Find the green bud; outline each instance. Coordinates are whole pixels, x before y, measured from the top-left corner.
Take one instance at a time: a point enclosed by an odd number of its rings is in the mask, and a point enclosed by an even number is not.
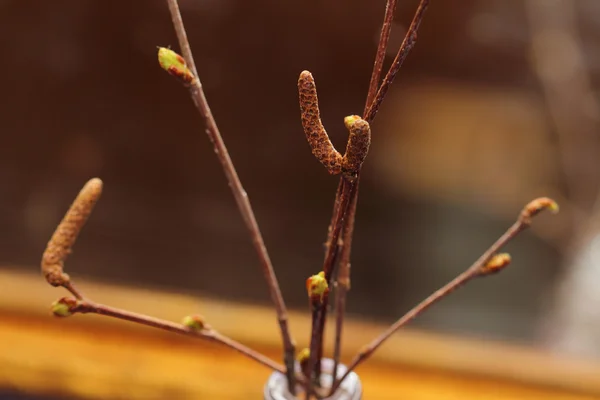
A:
[[[298,362],[302,363],[308,361],[310,357],[310,349],[308,348],[304,348],[297,354],[296,359]]]
[[[306,285],[308,296],[313,300],[317,300],[322,302],[324,295],[329,291],[328,284],[325,278],[323,270],[321,272],[308,278],[306,281]]]
[[[177,78],[183,83],[187,85],[191,84],[195,77],[188,67],[183,57],[172,50],[164,47],[158,47],[158,60],[161,67],[171,75]]]
[[[206,324],[203,317],[198,315],[190,315],[192,316],[187,316],[183,318],[182,323],[183,325],[192,330],[201,330],[205,328]]]
[[[51,310],[53,315],[57,317],[68,317],[73,315],[73,310],[78,304],[76,299],[68,297],[64,297],[52,303]]]

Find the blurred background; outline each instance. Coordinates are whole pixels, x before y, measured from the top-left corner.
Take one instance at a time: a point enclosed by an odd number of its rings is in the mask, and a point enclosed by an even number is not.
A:
[[[373,144],[363,170],[352,260],[352,285],[347,312],[360,319],[391,323],[413,305],[470,265],[514,220],[524,204],[537,196],[553,196],[561,206],[561,214],[536,218],[535,225],[506,248],[513,256],[513,265],[501,275],[471,283],[416,320],[414,326],[432,331],[521,343],[571,355],[600,358],[600,214],[597,205],[600,177],[599,109],[597,92],[600,76],[600,3],[595,0],[531,0],[512,2],[497,0],[466,0],[459,3],[435,1],[428,10],[417,41],[372,126]],[[68,264],[73,276],[107,283],[162,290],[269,306],[270,302],[256,256],[201,121],[185,90],[157,66],[156,46],[178,47],[165,2],[79,1],[44,2],[5,0],[0,1],[1,74],[0,217],[0,263],[9,271],[38,271],[39,258],[53,229],[84,182],[95,175],[105,180],[105,191]],[[258,218],[288,306],[307,311],[304,279],[319,270],[337,182],[312,156],[300,125],[296,83],[300,71],[310,69],[317,83],[323,121],[336,147],[343,150],[347,136],[342,117],[362,112],[386,1],[362,0],[181,0],[180,4],[206,95]],[[413,15],[417,1],[399,1],[390,44],[390,62]]]

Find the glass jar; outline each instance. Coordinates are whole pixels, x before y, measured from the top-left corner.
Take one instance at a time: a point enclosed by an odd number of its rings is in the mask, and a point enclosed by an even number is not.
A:
[[[285,375],[278,372],[273,372],[270,376],[264,388],[264,400],[295,400],[304,398],[304,392],[302,387],[298,385],[297,396],[291,395],[287,388],[287,381]],[[351,372],[342,383],[334,395],[333,395],[322,400],[360,400],[362,397],[362,385],[357,373]],[[322,369],[322,374],[321,381],[324,387],[330,387],[333,381],[331,372],[332,372],[334,362],[330,359],[324,359],[321,361]],[[338,372],[337,376],[342,376],[347,370],[347,366],[339,364],[338,367]]]

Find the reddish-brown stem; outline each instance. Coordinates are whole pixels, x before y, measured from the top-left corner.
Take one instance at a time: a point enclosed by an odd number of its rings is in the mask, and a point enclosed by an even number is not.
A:
[[[350,200],[354,195],[356,187],[355,182],[343,177],[338,191],[339,195],[334,206],[335,213],[328,237],[328,243],[323,269],[328,285],[331,286],[335,263],[338,254],[340,234],[344,224],[343,221],[344,217],[347,213],[350,202]],[[311,352],[313,348],[316,349],[314,362],[311,354],[310,366],[315,372],[316,379],[320,381],[320,362],[323,352],[323,341],[329,296],[325,296],[317,312],[318,323],[313,325],[313,330],[311,334]]]
[[[336,316],[333,361],[334,359],[333,374],[333,382],[337,381],[337,371],[341,354],[341,347],[343,326],[346,304],[346,299],[347,293],[350,289],[350,258],[352,241],[358,197],[358,188],[359,182],[356,182],[356,192],[352,199],[345,224],[342,232],[341,251],[335,290],[335,310]],[[334,394],[332,390],[330,394]]]
[[[369,89],[368,97],[373,96],[374,98],[365,112],[364,119],[370,123],[374,118],[389,88],[407,55],[416,43],[417,31],[429,1],[421,0],[409,29],[397,54],[381,86],[375,96],[371,95],[378,82],[387,44],[380,41],[388,42],[394,6],[388,2],[381,35]],[[335,204],[341,205],[336,209],[334,205],[335,216],[330,226],[324,265],[323,270],[328,281],[330,284],[339,248],[338,238],[346,220],[355,218],[356,209],[348,206],[355,202],[358,195],[357,184],[360,175],[358,171],[356,179],[351,181],[342,176],[341,189],[337,192]],[[316,336],[319,342],[317,346],[318,355],[322,355],[324,330],[328,303],[324,302],[319,312],[322,324],[318,324],[320,331]],[[350,251],[350,245],[353,232],[353,222],[351,228],[347,231],[346,240],[350,239],[346,248]],[[319,363],[315,365],[318,379],[320,376]],[[310,336],[314,338],[315,334]]]
[[[312,393],[313,386],[319,386],[320,382],[320,376],[316,367],[320,362],[317,346],[318,342],[318,335],[321,330],[322,322],[320,316],[320,308],[321,300],[316,302],[312,298],[310,306],[311,310],[311,335],[309,351],[310,350],[309,360],[306,371],[306,377],[308,381],[309,388],[306,392],[306,400],[310,400]],[[323,296],[323,301],[328,297],[328,293]]]
[[[369,86],[367,98],[365,104],[364,115],[366,115],[368,110],[374,99],[378,88],[386,53],[396,7],[396,0],[387,0],[385,13],[377,49],[376,56],[373,68]]]
[[[332,387],[332,393],[336,390],[344,379],[359,365],[366,360],[393,334],[399,329],[422,313],[435,303],[444,298],[456,289],[475,277],[489,275],[489,271],[485,269],[486,265],[498,251],[521,232],[530,226],[532,217],[536,215],[541,211],[548,208],[556,212],[559,208],[553,200],[546,198],[540,198],[534,200],[525,206],[515,223],[493,244],[466,270],[441,288],[436,291],[400,318],[379,336],[361,350],[355,357],[344,374]]]
[[[181,324],[176,323],[128,311],[93,302],[89,300],[78,300],[76,306],[71,308],[70,312],[77,313],[92,313],[106,316],[128,321],[135,323],[192,337],[201,338],[218,343],[230,348],[263,365],[273,370],[281,373],[285,373],[285,368],[269,358],[221,334],[215,330],[209,327],[197,330],[189,328]]]
[[[346,298],[349,287],[342,285],[338,282],[336,289],[335,302],[335,311],[336,315],[333,360],[334,362],[332,372],[333,380],[334,384],[338,379],[337,372],[339,366],[341,354],[341,347],[343,330],[343,326],[346,304]],[[332,385],[330,395],[334,394],[334,386]]]
[[[370,83],[363,117],[369,124],[373,121],[385,97],[389,88],[407,56],[416,43],[417,37],[417,32],[430,0],[421,0],[399,50],[380,87],[378,85],[386,52],[396,4],[396,0],[388,0],[386,4],[386,10]],[[345,270],[349,273],[349,266],[358,192],[358,183],[361,176],[358,172],[356,180],[353,184],[354,188],[350,201],[351,205],[348,209],[348,213],[337,221],[348,224],[348,229],[344,229],[343,242],[343,254],[340,263],[340,271]],[[336,323],[335,342],[338,348],[337,359],[334,353],[334,369],[339,363],[339,346],[341,346],[341,328],[343,321],[343,309],[341,314],[337,311]],[[345,300],[338,297],[346,295],[347,291],[338,287],[336,291],[336,303],[341,304],[345,308]],[[336,389],[334,385],[332,392]],[[332,250],[337,252],[337,248]]]
[[[64,284],[63,285],[64,288],[72,294],[75,298],[79,300],[83,300],[84,298],[83,294],[74,286],[73,282],[69,280],[69,281]]]
[[[341,187],[339,199],[338,206],[331,231],[330,240],[330,245],[328,246],[323,266],[323,270],[325,274],[325,278],[330,285],[333,276],[335,263],[339,248],[339,239],[351,200],[355,192],[356,182],[343,177],[342,178]]]
[[[404,61],[416,43],[417,39],[417,32],[426,10],[429,4],[429,0],[421,0],[400,48],[397,53],[386,75],[373,100],[363,118],[368,122],[371,123],[376,115],[388,91]]]
[[[274,270],[261,233],[247,194],[242,185],[233,164],[206,99],[195,65],[183,22],[181,16],[177,0],[167,0],[173,23],[184,58],[194,74],[196,79],[189,87],[190,94],[194,103],[206,125],[206,132],[213,144],[215,152],[222,166],[238,207],[248,230],[249,230],[254,246],[258,254],[262,268],[276,311],[284,348],[284,359],[290,392],[295,393],[294,359],[295,347],[288,326],[288,314]]]
[[[336,220],[338,217],[338,213],[340,206],[341,195],[344,188],[345,179],[340,179],[336,192],[332,214],[330,225],[329,224],[327,239],[325,245],[325,263],[331,251],[337,251],[336,249],[332,249],[332,246],[338,246],[337,242],[332,244],[334,231],[334,227],[336,224]],[[321,364],[317,363],[315,366],[315,374],[320,377],[321,371]],[[321,338],[321,345],[319,348],[319,354],[317,354],[317,360],[321,360],[323,348]],[[316,332],[315,331],[315,326],[314,323],[311,327],[311,346],[313,336]],[[310,359],[309,362],[310,366],[315,364],[310,364]],[[315,340],[319,340],[318,336]],[[321,336],[322,334],[325,332],[321,332]]]
[[[325,244],[325,259],[326,259],[332,245],[334,245],[332,242],[332,237],[336,220],[338,216],[338,212],[340,205],[341,194],[343,189],[343,185],[345,181],[344,179],[340,179],[336,192],[332,214],[331,220],[329,225],[328,230],[327,240]]]
[[[328,239],[326,245],[326,253],[323,266],[323,271],[327,282],[330,287],[333,275],[333,270],[338,253],[340,232],[343,225],[342,219],[347,210],[353,187],[353,183],[346,178],[342,178],[339,185],[334,206],[334,213],[328,234]],[[311,372],[314,371],[315,379],[319,383],[321,375],[321,365],[320,361],[323,353],[323,341],[329,296],[325,296],[322,302],[313,313],[313,320],[317,322],[312,324],[310,345],[311,355],[308,368]],[[309,381],[310,386],[313,381]]]

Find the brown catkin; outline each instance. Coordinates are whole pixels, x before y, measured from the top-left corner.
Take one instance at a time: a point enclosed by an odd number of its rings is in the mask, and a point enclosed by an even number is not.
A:
[[[350,133],[345,154],[342,161],[342,173],[349,178],[354,178],[360,169],[368,153],[371,142],[371,136],[370,127],[367,121],[358,116],[355,115],[346,117],[344,121],[346,126]]]
[[[62,220],[57,227],[46,248],[42,257],[41,266],[42,272],[48,282],[53,286],[63,286],[69,282],[69,276],[63,272],[64,263],[72,248],[80,232],[102,192],[102,181],[96,177],[87,182],[81,190]]]
[[[313,154],[326,168],[330,174],[334,175],[340,173],[342,169],[342,156],[333,146],[321,121],[316,87],[312,74],[308,71],[303,71],[300,75],[298,82],[299,97],[300,103],[302,125]]]

